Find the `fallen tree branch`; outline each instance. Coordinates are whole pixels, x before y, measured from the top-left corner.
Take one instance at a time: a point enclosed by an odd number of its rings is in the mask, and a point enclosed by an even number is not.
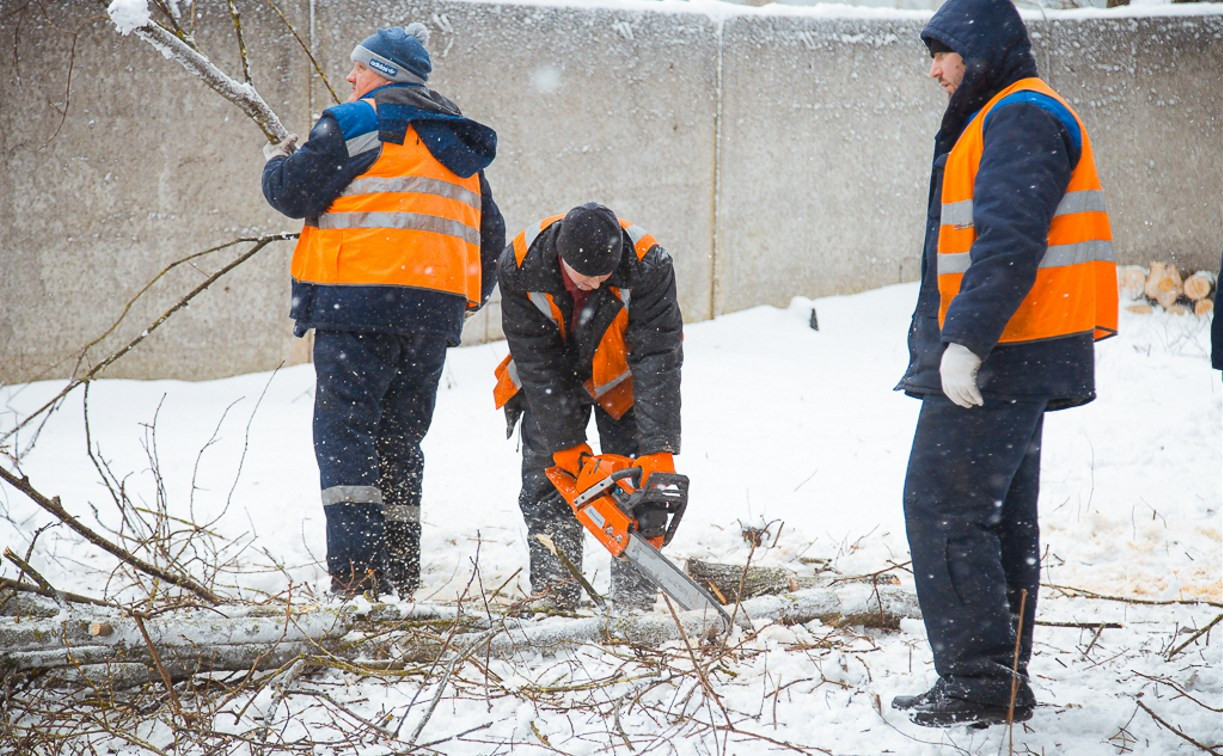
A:
[[[1146,712],[1161,726],[1207,753],[1213,754],[1216,756],[1220,756],[1220,750],[1203,744],[1192,738],[1163,719],[1141,701],[1136,701],[1137,705]]]
[[[210,590],[188,576],[171,572],[141,559],[83,524],[63,507],[58,497],[48,497],[33,487],[28,477],[18,475],[0,465],[0,478],[20,492],[40,507],[54,516],[87,541],[140,571],[171,584],[185,589],[212,604],[219,604],[223,600]]]
[[[1175,655],[1194,642],[1200,637],[1206,633],[1223,619],[1223,614],[1220,614],[1205,626],[1199,630],[1183,643],[1170,651],[1165,659],[1170,661]]]
[[[1077,594],[1083,597],[1141,605],[1165,606],[1172,605],[1184,605],[1188,606],[1205,605],[1223,608],[1223,603],[1206,600],[1184,600],[1180,599],[1162,600],[1143,599],[1102,594],[1080,588],[1051,584],[1041,584],[1041,587],[1071,593]]]
[[[687,637],[704,637],[722,630],[722,620],[699,612],[630,614],[620,616],[552,617],[539,621],[509,617],[481,617],[461,613],[457,608],[433,605],[378,604],[360,612],[352,605],[287,610],[271,616],[254,615],[244,607],[224,606],[211,610],[174,610],[144,619],[147,642],[128,611],[101,612],[73,607],[51,619],[0,617],[0,667],[17,670],[52,669],[60,675],[79,676],[81,668],[126,664],[124,682],[132,685],[161,679],[148,648],[155,646],[163,668],[172,680],[211,670],[243,671],[280,666],[299,658],[311,667],[350,663],[367,675],[391,669],[404,659],[441,661],[446,656],[453,663],[446,677],[476,652],[507,659],[526,648],[541,654],[609,640],[652,647]],[[873,595],[856,587],[839,593],[825,588],[743,601],[741,610],[758,622],[800,624],[818,620],[835,626],[856,619],[875,626],[897,624],[901,618],[919,616],[915,595],[888,587]],[[429,625],[441,622],[452,631],[441,638]]]

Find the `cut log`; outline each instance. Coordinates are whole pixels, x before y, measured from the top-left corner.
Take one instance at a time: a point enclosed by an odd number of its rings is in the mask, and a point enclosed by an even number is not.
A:
[[[1141,300],[1144,296],[1144,289],[1148,275],[1147,269],[1141,266],[1133,265],[1131,266],[1122,266],[1118,268],[1118,278],[1119,290],[1123,297],[1130,300]]]
[[[1208,315],[1213,311],[1214,303],[1212,299],[1203,299],[1194,303],[1194,314],[1201,317]]]
[[[1183,293],[1183,280],[1175,264],[1158,262],[1152,262],[1144,288],[1144,292],[1148,298],[1159,304],[1162,308],[1167,309],[1176,303]]]
[[[1209,271],[1199,271],[1185,278],[1183,285],[1184,293],[1189,300],[1196,302],[1209,298],[1215,289],[1216,283],[1216,275]]]
[[[1140,303],[1126,306],[1126,311],[1137,314],[1148,315],[1153,313],[1153,308],[1150,304]]]
[[[816,578],[808,577],[800,578],[794,571],[779,567],[750,566],[745,572],[742,565],[708,562],[697,559],[689,559],[685,567],[686,573],[700,585],[731,604],[741,600],[766,595],[773,595],[817,586]]]

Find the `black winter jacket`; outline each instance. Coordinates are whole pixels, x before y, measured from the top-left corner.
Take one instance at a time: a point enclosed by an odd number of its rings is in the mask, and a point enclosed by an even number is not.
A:
[[[551,453],[586,441],[587,406],[594,402],[582,384],[590,377],[594,353],[604,332],[624,306],[608,287],[631,290],[626,333],[627,361],[632,372],[638,453],[680,452],[681,420],[682,317],[677,299],[672,257],[657,244],[639,261],[630,238],[624,234],[622,261],[609,280],[590,294],[582,313],[577,316],[576,337],[563,338],[557,327],[528,299],[527,292],[549,293],[561,310],[566,325],[574,323],[573,302],[563,283],[555,241],[563,220],[551,225],[536,238],[519,268],[512,244],[503,251],[498,265],[503,327],[523,388],[505,408],[512,428],[525,403],[537,421]]]
[[[950,99],[936,138],[931,174],[919,296],[909,331],[910,363],[897,388],[915,396],[942,393],[939,366],[946,344],[959,343],[983,358],[978,381],[985,399],[1047,399],[1051,410],[1087,403],[1095,397],[1093,338],[1088,334],[1023,344],[997,345],[997,340],[1034,281],[1038,264],[1046,251],[1049,226],[1079,158],[1079,137],[1048,109],[1032,103],[1006,104],[992,109],[984,134],[984,147],[974,190],[974,224],[979,234],[970,252],[973,262],[939,332],[936,253],[940,221],[943,168],[949,153],[970,120],[994,95],[1020,79],[1038,76],[1026,30],[1011,0],[947,0],[922,32],[923,39],[939,41],[961,55],[965,63],[965,76]]]

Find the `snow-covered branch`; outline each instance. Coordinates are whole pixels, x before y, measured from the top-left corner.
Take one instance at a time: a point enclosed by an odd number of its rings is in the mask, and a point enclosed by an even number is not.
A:
[[[290,135],[279,118],[250,83],[239,82],[228,75],[197,49],[152,19],[143,0],[116,0],[108,8],[109,16],[121,34],[135,33],[168,59],[178,63],[185,69],[202,80],[212,89],[237,106],[256,123],[271,142],[278,142]]]

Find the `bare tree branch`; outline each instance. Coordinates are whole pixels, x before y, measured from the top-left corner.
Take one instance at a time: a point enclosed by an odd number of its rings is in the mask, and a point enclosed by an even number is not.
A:
[[[221,599],[212,592],[188,576],[175,574],[143,560],[97,533],[82,523],[64,508],[57,497],[49,498],[34,488],[27,477],[17,475],[0,465],[0,478],[83,537],[89,542],[148,575],[185,589],[212,604],[221,603]]]
[[[175,313],[188,305],[190,301],[208,288],[211,284],[247,260],[271,242],[296,238],[297,234],[280,233],[253,238],[238,239],[177,261],[161,271],[129,301],[119,319],[100,336],[85,346],[84,351],[96,344],[114,329],[131,308],[132,303],[144,293],[152,284],[163,276],[171,269],[193,258],[239,243],[254,243],[252,247],[208,277],[166,311],[129,343],[93,367],[82,376],[73,379],[56,395],[0,436],[0,442],[6,441],[36,418],[55,407],[70,393],[78,387],[90,381],[106,368],[125,355],[150,335]]]

